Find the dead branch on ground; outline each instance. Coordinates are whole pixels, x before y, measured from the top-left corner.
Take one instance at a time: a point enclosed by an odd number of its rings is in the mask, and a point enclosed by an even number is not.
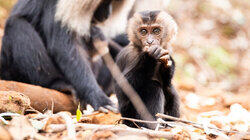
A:
[[[246,135],[250,135],[250,133],[248,132],[231,131],[229,131],[217,128],[210,126],[205,126],[202,124],[197,123],[195,122],[184,120],[183,119],[174,117],[167,115],[159,113],[155,115],[157,116],[157,117],[166,119],[174,121],[183,123],[191,125],[194,127],[204,130],[205,128],[205,127],[209,129],[213,129],[214,130],[223,132],[228,134],[231,133],[241,134]]]
[[[80,124],[75,124],[76,130],[80,131],[83,130],[93,130],[97,131],[108,130],[116,133],[121,132],[126,132],[132,134],[139,134],[146,135],[152,137],[164,138],[169,139],[173,139],[174,136],[178,136],[173,134],[172,134],[168,132],[161,131],[157,131],[146,129],[139,129],[127,127],[124,127],[116,125],[104,125],[88,124],[78,123]],[[48,126],[52,133],[55,132],[60,132],[66,130],[66,125],[62,124],[52,124]]]

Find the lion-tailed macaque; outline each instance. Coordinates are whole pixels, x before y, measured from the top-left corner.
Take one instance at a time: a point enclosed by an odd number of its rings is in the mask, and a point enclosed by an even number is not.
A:
[[[127,29],[128,36],[131,43],[126,47],[118,54],[117,59],[117,63],[125,77],[141,98],[148,110],[151,114],[156,120],[155,113],[164,113],[176,117],[180,117],[179,108],[179,99],[174,87],[171,82],[174,74],[175,67],[175,63],[173,59],[170,55],[168,50],[167,50],[177,33],[177,25],[171,16],[165,12],[161,11],[143,11],[145,12],[136,13],[130,20]],[[138,114],[133,105],[126,95],[118,85],[119,84],[115,84],[115,91],[117,95],[119,104],[119,109],[123,117],[142,119],[142,117]],[[132,127],[137,126],[133,123],[128,121],[124,121],[125,124]],[[141,123],[137,125],[144,127],[148,127],[146,124]]]

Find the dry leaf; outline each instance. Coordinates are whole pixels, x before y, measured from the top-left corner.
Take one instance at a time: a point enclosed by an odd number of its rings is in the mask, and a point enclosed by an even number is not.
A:
[[[8,130],[12,136],[14,140],[15,139],[19,139],[32,138],[36,135],[36,131],[33,127],[30,122],[27,118],[28,117],[21,116],[19,117],[14,117],[11,121],[9,127],[8,125]]]
[[[11,112],[16,113],[23,114],[26,109],[29,108],[30,108],[30,99],[28,97],[21,93],[13,91],[0,91],[0,113],[7,112]]]
[[[92,138],[90,139],[94,140],[98,140],[103,139],[104,140],[105,139],[109,139],[115,135],[114,133],[108,130],[104,131],[99,131],[93,134]]]

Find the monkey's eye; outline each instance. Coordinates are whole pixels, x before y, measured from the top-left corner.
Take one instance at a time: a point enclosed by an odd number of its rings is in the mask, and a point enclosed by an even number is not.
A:
[[[161,30],[158,28],[154,28],[153,31],[153,33],[157,35],[160,34]]]
[[[145,35],[148,33],[146,29],[141,29],[140,32],[140,34],[144,36]]]

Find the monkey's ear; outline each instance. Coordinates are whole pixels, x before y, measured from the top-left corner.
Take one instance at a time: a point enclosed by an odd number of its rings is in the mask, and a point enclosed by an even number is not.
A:
[[[175,39],[178,31],[178,27],[176,23],[172,17],[167,13],[163,11],[159,13],[158,18],[159,19],[162,21],[164,25],[162,25],[166,28],[165,31],[166,29],[165,35],[166,33],[166,41],[163,42],[166,47],[168,47]]]

